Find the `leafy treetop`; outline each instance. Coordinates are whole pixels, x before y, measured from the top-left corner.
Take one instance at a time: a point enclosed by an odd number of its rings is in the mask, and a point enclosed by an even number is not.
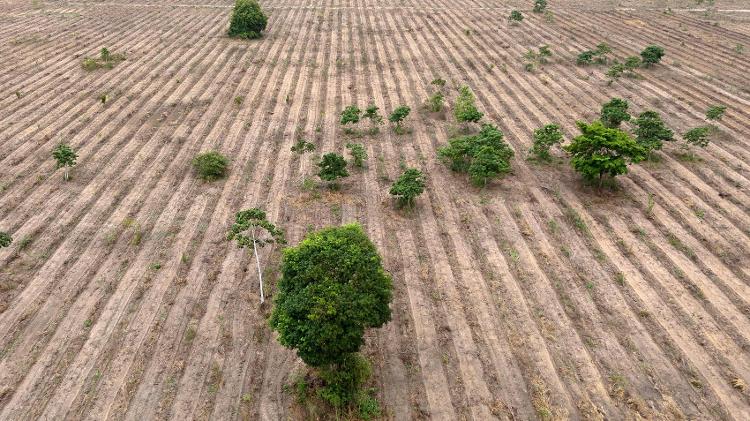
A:
[[[546,10],[547,6],[547,0],[535,0],[534,3],[533,12],[536,13],[542,13]]]
[[[406,106],[399,106],[393,111],[389,117],[389,121],[395,124],[397,133],[402,130],[402,125],[403,121],[410,113],[410,107]]]
[[[350,176],[346,168],[346,162],[343,156],[335,153],[326,153],[322,158],[317,165],[320,169],[317,175],[323,180],[331,182],[339,178]]]
[[[516,23],[521,22],[524,18],[523,14],[520,11],[516,10],[512,10],[508,18],[511,23]]]
[[[483,117],[483,113],[478,111],[475,104],[475,98],[468,86],[461,86],[459,89],[459,95],[456,101],[454,111],[454,115],[457,120],[462,123],[477,122]]]
[[[231,37],[251,39],[260,38],[267,25],[267,18],[263,12],[259,4],[256,0],[236,0],[232,14],[228,34]]]
[[[634,132],[638,144],[644,147],[647,151],[658,150],[662,148],[664,141],[670,141],[674,140],[673,135],[673,131],[666,127],[665,123],[661,119],[658,113],[654,111],[645,111],[632,121],[635,127]]]
[[[627,112],[629,105],[627,101],[619,98],[614,98],[603,105],[601,111],[601,120],[604,125],[609,128],[616,128],[620,126],[621,122],[625,121],[629,121],[631,117],[629,113]]]
[[[549,149],[556,144],[560,144],[562,140],[563,135],[558,124],[548,124],[543,127],[535,130],[533,135],[534,141],[530,152],[538,159],[546,161],[550,159]]]
[[[644,67],[649,67],[660,62],[665,53],[663,48],[659,46],[655,45],[649,45],[640,53],[643,63]]]
[[[362,168],[366,159],[367,161],[368,156],[366,151],[362,144],[353,143],[349,143],[345,146],[349,149],[354,161],[354,166]]]
[[[607,127],[597,120],[591,124],[580,121],[576,122],[582,134],[573,139],[570,144],[562,148],[572,155],[571,163],[575,170],[579,172],[588,180],[592,181],[598,178],[600,186],[604,175],[615,176],[627,173],[627,164],[640,162],[645,158],[646,150],[641,146],[625,132],[619,129]]]
[[[700,126],[692,129],[686,132],[683,136],[687,143],[699,146],[705,148],[709,143],[709,135],[711,130],[711,126]]]
[[[265,211],[258,208],[253,208],[248,210],[244,210],[237,213],[235,222],[232,226],[228,235],[228,240],[235,240],[240,248],[255,246],[261,247],[267,244],[277,243],[278,244],[286,244],[284,232],[268,221]],[[267,232],[267,237],[263,234]]]
[[[10,246],[12,242],[12,238],[8,233],[0,231],[0,248],[4,248]]]
[[[338,227],[330,227],[311,233],[297,246],[284,250],[281,268],[282,276],[279,282],[279,290],[269,322],[272,329],[279,333],[278,341],[284,346],[295,349],[299,357],[310,366],[317,367],[339,364],[362,346],[365,329],[379,327],[390,320],[391,314],[389,306],[392,296],[392,281],[383,269],[378,251],[357,223]]]
[[[426,184],[424,175],[420,170],[413,168],[409,168],[404,172],[392,186],[389,193],[397,198],[399,206],[403,207],[404,206],[412,207],[415,198],[424,192]]]
[[[350,105],[345,108],[342,112],[340,117],[340,121],[341,125],[354,124],[358,123],[360,120],[360,116],[362,112],[358,107],[354,105]],[[377,106],[374,110],[377,111]]]
[[[706,118],[709,120],[717,120],[721,119],[727,108],[726,106],[721,105],[718,105],[714,106],[710,106],[706,113]]]
[[[458,137],[449,140],[449,144],[438,149],[438,154],[441,160],[450,166],[453,171],[468,173],[473,183],[477,185],[484,185],[491,179],[511,171],[510,160],[515,153],[503,139],[503,133],[493,125],[485,124],[478,134]]]
[[[193,160],[193,164],[200,178],[209,181],[217,180],[226,176],[228,169],[229,159],[217,151],[208,151],[195,156]]]
[[[75,166],[78,155],[71,147],[64,143],[60,143],[53,149],[52,154],[53,157],[56,161],[56,169],[64,168],[64,179],[67,180],[69,179],[69,168]]]
[[[374,124],[382,124],[383,118],[379,113],[379,108],[374,104],[368,106],[365,111],[362,117],[370,120]]]

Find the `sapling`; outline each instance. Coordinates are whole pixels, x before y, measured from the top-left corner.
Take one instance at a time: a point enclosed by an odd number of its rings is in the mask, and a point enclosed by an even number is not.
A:
[[[69,169],[76,165],[76,161],[78,156],[75,151],[66,144],[60,142],[55,148],[52,153],[53,158],[56,160],[56,169],[64,168],[64,180],[69,180]]]
[[[659,114],[654,111],[644,111],[637,118],[631,121],[635,127],[633,132],[636,136],[636,142],[647,150],[649,159],[651,159],[653,151],[661,149],[664,141],[670,141],[674,140],[673,135],[673,131],[666,127]]]
[[[335,181],[339,178],[350,176],[346,168],[346,162],[343,156],[335,153],[326,153],[317,164],[320,169],[317,175],[323,180],[329,182],[329,187],[333,188],[336,187]]]
[[[649,67],[660,62],[665,53],[663,48],[659,46],[655,45],[649,45],[640,53],[643,63],[643,67]]]
[[[724,114],[727,108],[726,106],[720,105],[715,105],[717,106],[712,106],[707,110],[706,115],[706,119],[711,120],[719,120]]]
[[[454,109],[454,115],[457,121],[464,123],[474,122],[475,123],[481,120],[483,116],[483,113],[479,112],[475,104],[475,98],[468,86],[461,86],[459,89],[459,94]]]
[[[12,238],[8,233],[1,231],[0,232],[0,248],[4,248],[10,246],[12,243]]]
[[[407,106],[398,106],[392,113],[389,117],[389,121],[395,124],[395,129],[394,129],[397,134],[402,134],[404,131],[402,125],[404,119],[408,116],[410,112],[410,108]]]
[[[409,207],[413,207],[414,199],[418,196],[423,193],[426,184],[424,174],[416,168],[409,168],[404,172],[392,186],[389,193],[397,198],[399,207],[407,206]]]
[[[346,107],[342,112],[340,116],[340,121],[341,125],[345,127],[345,131],[349,132],[354,131],[346,126],[348,125],[356,125],[360,120],[362,111],[356,106],[352,105]]]
[[[362,114],[362,119],[369,119],[372,126],[370,130],[370,134],[376,134],[379,130],[378,126],[383,124],[383,117],[379,113],[379,108],[375,105],[371,103],[366,109],[363,115]]]
[[[558,124],[548,124],[543,127],[535,130],[533,135],[534,141],[532,147],[529,152],[537,159],[543,161],[549,161],[551,157],[549,151],[550,147],[560,144],[562,141],[563,136]]]
[[[627,101],[619,98],[614,98],[603,105],[601,111],[601,120],[604,125],[609,128],[618,128],[623,121],[629,121],[631,117],[629,113],[627,112],[629,105]]]
[[[546,11],[547,5],[547,0],[534,0],[534,4],[533,11],[535,13],[543,13]]]
[[[367,161],[368,156],[366,151],[362,144],[348,143],[346,146],[353,158],[354,162],[353,161],[354,166],[362,168],[366,159]]]
[[[264,303],[263,283],[261,266],[257,249],[268,244],[286,244],[283,231],[267,220],[266,213],[262,210],[258,208],[253,208],[248,210],[244,210],[237,213],[235,222],[232,226],[228,235],[228,240],[235,240],[240,248],[248,247],[252,245],[258,271],[260,291],[260,303]]]
[[[524,18],[523,14],[520,11],[516,10],[512,10],[508,18],[509,22],[513,25],[516,25],[521,22]]]

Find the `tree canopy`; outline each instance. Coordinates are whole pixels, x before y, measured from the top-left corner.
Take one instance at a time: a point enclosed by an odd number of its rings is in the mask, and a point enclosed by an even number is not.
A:
[[[533,137],[534,139],[532,147],[529,152],[538,159],[545,161],[550,160],[549,148],[562,142],[563,135],[558,124],[548,124],[534,131]]]
[[[64,179],[67,180],[69,179],[69,168],[75,166],[78,155],[71,147],[64,143],[59,143],[52,152],[52,156],[56,161],[56,169],[64,168]]]
[[[663,48],[657,45],[649,45],[640,53],[644,67],[649,67],[660,62],[665,53]]]
[[[629,105],[627,101],[619,98],[613,98],[602,106],[601,113],[601,121],[607,128],[618,128],[623,121],[630,121],[631,115],[627,112]]]
[[[633,131],[636,137],[637,143],[646,149],[649,153],[654,150],[661,150],[664,141],[670,141],[674,140],[674,135],[673,131],[666,127],[665,123],[661,119],[658,113],[654,111],[645,111],[632,121],[635,128]]]
[[[346,162],[343,156],[335,153],[326,153],[317,164],[319,168],[318,176],[325,181],[332,182],[339,178],[350,176],[346,168]]]
[[[389,193],[397,198],[398,203],[401,207],[405,206],[412,207],[415,198],[424,192],[426,184],[424,175],[420,170],[413,168],[409,168],[404,172],[392,186]]]
[[[475,98],[468,86],[461,86],[459,89],[459,94],[454,109],[454,115],[457,121],[464,123],[471,122],[478,122],[483,117],[483,113],[479,112],[475,104]]]
[[[256,0],[236,0],[232,14],[228,34],[231,37],[251,39],[260,38],[267,25],[267,17],[263,12],[259,4]]]
[[[511,171],[510,160],[515,153],[503,139],[503,133],[493,125],[485,124],[478,134],[457,137],[449,140],[449,144],[438,149],[438,155],[443,162],[449,165],[452,170],[459,172],[467,172],[475,185],[484,185],[491,179]]]

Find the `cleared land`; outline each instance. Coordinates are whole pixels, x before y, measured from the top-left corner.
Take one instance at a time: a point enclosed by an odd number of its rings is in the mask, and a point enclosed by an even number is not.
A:
[[[271,21],[264,39],[247,43],[224,38],[231,2],[10,2],[0,4],[0,228],[13,234],[15,244],[0,251],[0,419],[156,418],[277,419],[289,416],[290,395],[283,390],[302,363],[276,343],[265,322],[270,307],[260,307],[252,259],[224,238],[236,210],[261,205],[296,244],[308,229],[359,220],[380,249],[396,283],[392,322],[369,336],[366,352],[374,363],[374,386],[388,418],[475,419],[581,418],[586,419],[750,419],[750,251],[750,32],[746,12],[719,12],[709,19],[699,12],[616,9],[605,3],[551,2],[555,23],[528,12],[521,26],[507,26],[509,9],[527,4],[481,1],[327,2],[265,1]],[[656,109],[677,133],[703,123],[704,110],[717,103],[730,106],[711,145],[693,163],[678,159],[678,146],[668,144],[659,163],[639,164],[619,180],[620,190],[599,195],[584,186],[566,162],[541,166],[525,161],[533,130],[551,121],[561,124],[568,140],[576,134],[575,119],[594,120],[601,104],[616,95],[630,100],[633,111]],[[516,152],[513,174],[480,191],[436,161],[436,148],[447,141],[453,121],[418,110],[436,77],[471,87],[488,119],[497,123]],[[397,136],[389,130],[362,138],[370,157],[366,170],[354,170],[339,192],[305,188],[302,181],[316,172],[310,154],[300,157],[289,150],[300,134],[317,145],[317,152],[342,151],[349,140],[338,126],[338,114],[346,105],[373,102],[387,112],[401,104],[411,105],[410,134]],[[619,58],[635,54],[648,44],[659,43],[668,51],[662,65],[607,87],[603,67],[575,67],[575,55],[602,42],[610,43]],[[428,189],[411,215],[396,211],[387,192],[403,162],[429,173]],[[211,184],[196,179],[189,162],[196,153],[213,148],[232,158],[230,177]],[[49,153],[60,140],[70,143],[80,154],[70,182],[64,182]],[[83,71],[81,61],[105,46],[128,57],[111,70]],[[549,44],[555,60],[534,74],[523,71],[522,53]],[[275,252],[263,250],[262,259],[269,264],[267,290],[273,292]],[[718,8],[739,9],[747,2],[734,1]]]

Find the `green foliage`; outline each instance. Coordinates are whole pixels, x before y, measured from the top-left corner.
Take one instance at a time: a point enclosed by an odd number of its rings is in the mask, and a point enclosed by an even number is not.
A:
[[[688,144],[694,145],[705,148],[709,143],[709,135],[711,131],[711,126],[701,126],[689,130],[682,136]]]
[[[376,105],[372,104],[367,107],[362,117],[364,119],[369,119],[373,125],[379,125],[383,123],[383,117],[378,113],[379,109]]]
[[[663,48],[659,46],[655,45],[649,45],[640,53],[643,63],[644,67],[649,67],[660,62],[665,53]]]
[[[122,54],[117,53],[113,54],[105,47],[100,50],[100,54],[98,58],[85,57],[82,63],[82,67],[87,71],[91,71],[103,68],[110,69],[120,62],[125,60],[127,58]]]
[[[267,17],[263,12],[259,4],[256,0],[236,0],[232,14],[229,27],[228,34],[231,37],[250,39],[256,39],[262,37],[262,32],[266,29],[267,23]]]
[[[627,70],[624,64],[615,62],[608,70],[605,74],[610,78],[613,80],[617,79],[622,76],[625,71]]]
[[[593,63],[594,55],[595,57],[595,52],[590,50],[587,50],[582,52],[577,56],[576,63],[579,65],[589,65]]]
[[[547,0],[534,0],[534,4],[533,11],[535,13],[544,13],[547,7]]]
[[[437,91],[427,99],[427,107],[430,111],[435,112],[439,112],[443,110],[444,106],[444,96],[441,91]]]
[[[513,156],[514,152],[503,139],[503,133],[493,125],[485,124],[478,134],[467,136],[460,136],[449,140],[449,144],[438,149],[438,157],[454,171],[461,172],[467,172],[474,183],[478,185],[485,185],[489,179],[497,177],[510,171],[510,160]]]
[[[13,240],[11,236],[7,233],[2,231],[0,231],[0,248],[4,248],[9,246],[11,245]]]
[[[639,57],[635,56],[629,56],[631,57],[627,57],[624,63],[625,68],[632,71],[633,70],[641,66],[641,60]]]
[[[535,130],[533,136],[534,140],[533,145],[529,152],[537,159],[544,161],[549,161],[551,157],[549,151],[550,147],[561,143],[563,136],[558,124],[548,124],[543,127]]]
[[[636,138],[636,142],[647,150],[649,154],[654,150],[661,150],[664,141],[673,141],[673,131],[667,128],[657,112],[653,111],[645,111],[632,121],[635,127],[634,132]]]
[[[521,22],[524,18],[523,14],[520,11],[516,10],[512,10],[508,18],[509,21],[513,24],[517,24]]]
[[[440,78],[436,78],[430,83],[433,85],[437,86],[441,88],[445,86],[446,85],[446,81],[444,79]]]
[[[213,181],[225,177],[228,171],[229,159],[216,151],[208,151],[195,156],[192,162],[195,169],[198,173],[199,177],[207,181]]]
[[[367,161],[368,156],[366,151],[362,144],[348,143],[346,146],[349,150],[353,158],[354,162],[353,161],[354,166],[362,168],[366,159]]]
[[[64,143],[60,143],[53,149],[52,154],[53,157],[56,161],[56,169],[64,168],[64,180],[69,180],[69,168],[75,166],[78,155],[76,153],[71,147]]]
[[[717,120],[721,119],[727,108],[726,106],[720,105],[715,105],[717,106],[712,106],[707,110],[706,115],[706,119],[711,120]]]
[[[345,108],[341,113],[340,118],[340,124],[345,126],[348,124],[355,124],[359,122],[362,111],[358,107],[354,105],[350,105]],[[377,106],[376,109],[377,112]]]
[[[539,46],[538,53],[530,49],[523,56],[524,60],[526,61],[524,67],[527,71],[533,71],[537,67],[548,62],[548,58],[552,56],[552,52],[547,45]]]
[[[317,164],[320,169],[317,175],[324,181],[333,182],[339,178],[350,176],[346,168],[346,162],[343,156],[335,153],[326,153]]]
[[[371,375],[371,365],[360,353],[356,352],[345,355],[340,363],[322,367],[319,371],[321,377],[326,384],[319,392],[321,397],[334,407],[340,408],[352,403],[356,402],[359,393],[362,386]]]
[[[603,105],[601,111],[601,120],[605,127],[612,128],[618,128],[623,121],[629,121],[631,117],[629,113],[627,112],[629,105],[627,101],[619,98],[614,98]]]
[[[483,117],[483,113],[479,112],[475,104],[475,98],[468,86],[461,86],[459,89],[459,94],[454,109],[454,115],[457,121],[464,123],[473,122],[478,122]]]
[[[641,146],[625,132],[619,129],[606,127],[599,120],[589,124],[580,121],[575,122],[583,134],[573,139],[570,144],[562,148],[572,155],[571,162],[574,169],[582,174],[587,180],[592,181],[598,178],[600,187],[604,175],[615,176],[627,173],[627,164],[640,162],[645,158],[646,150]]]
[[[389,117],[389,121],[395,124],[395,129],[396,133],[402,133],[403,129],[402,124],[404,119],[409,115],[410,111],[410,107],[406,106],[399,106],[393,111]]]
[[[413,207],[414,199],[423,193],[426,185],[425,177],[423,173],[417,169],[413,168],[409,168],[404,172],[392,186],[389,193],[397,198],[399,207],[405,207],[403,206]]]
[[[315,146],[313,143],[309,142],[302,138],[299,138],[297,142],[291,147],[291,151],[297,153],[302,154],[306,152],[311,152],[315,150]]]
[[[281,268],[282,276],[278,284],[279,290],[269,322],[272,329],[278,332],[278,340],[285,347],[296,349],[297,355],[306,363],[315,367],[324,367],[334,365],[334,369],[348,365],[352,353],[356,353],[363,344],[365,329],[379,327],[390,320],[391,314],[389,306],[392,296],[392,281],[383,268],[376,248],[358,224],[350,224],[339,227],[330,227],[311,233],[298,245],[284,250]]]

